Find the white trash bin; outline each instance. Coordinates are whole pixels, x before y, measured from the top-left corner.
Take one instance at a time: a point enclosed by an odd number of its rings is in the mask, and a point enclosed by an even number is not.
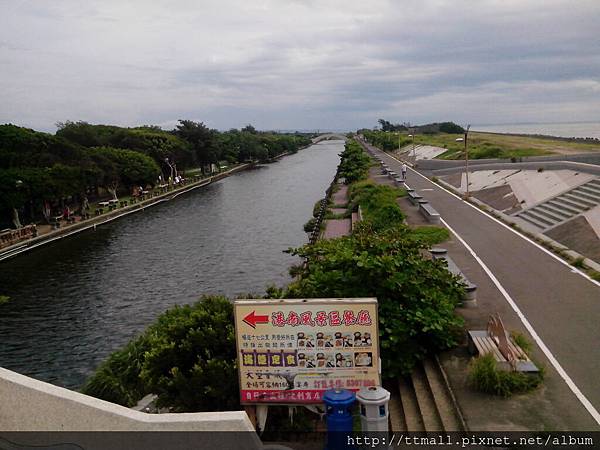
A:
[[[390,392],[381,387],[372,386],[363,388],[356,394],[356,398],[360,405],[361,426],[363,432],[377,431],[384,432],[388,432],[388,426],[389,412],[388,405],[390,397]]]

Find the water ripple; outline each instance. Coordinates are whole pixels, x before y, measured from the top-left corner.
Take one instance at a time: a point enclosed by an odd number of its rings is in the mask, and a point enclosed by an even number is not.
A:
[[[195,301],[202,294],[222,294],[230,296],[246,293],[262,293],[268,284],[284,284],[289,282],[288,267],[297,261],[282,250],[307,242],[302,226],[312,213],[312,206],[323,194],[333,176],[343,144],[337,141],[316,145],[271,165],[244,172],[188,194],[74,237],[49,244],[31,253],[0,263],[0,294],[11,296],[11,302],[0,306],[0,366],[65,387],[77,388],[104,358],[139,333],[168,307]]]

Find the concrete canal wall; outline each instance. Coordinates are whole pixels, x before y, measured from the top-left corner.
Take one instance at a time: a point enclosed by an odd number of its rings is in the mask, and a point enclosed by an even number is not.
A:
[[[4,260],[47,243],[70,236],[77,233],[87,230],[112,221],[132,213],[138,212],[155,205],[172,199],[180,195],[195,189],[203,187],[218,181],[240,171],[242,171],[254,166],[254,163],[247,163],[205,179],[187,185],[178,189],[164,193],[125,207],[119,208],[107,213],[63,227],[27,240],[23,240],[13,245],[3,248],[0,252],[0,261]]]

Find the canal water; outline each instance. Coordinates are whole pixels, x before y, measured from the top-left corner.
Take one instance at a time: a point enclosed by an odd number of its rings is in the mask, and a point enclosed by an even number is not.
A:
[[[57,385],[77,389],[109,353],[121,347],[169,307],[196,301],[202,294],[221,294],[232,296],[247,293],[263,294],[268,284],[282,285],[289,282],[288,268],[298,260],[282,251],[308,242],[302,226],[311,216],[314,203],[323,196],[334,175],[344,141],[325,141],[282,159],[278,162],[242,172],[169,201],[63,240],[48,245],[0,263],[0,295],[10,296],[10,302],[0,305],[0,366]]]

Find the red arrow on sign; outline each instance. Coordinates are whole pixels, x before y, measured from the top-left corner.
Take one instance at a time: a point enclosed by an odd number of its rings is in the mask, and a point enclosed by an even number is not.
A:
[[[243,320],[244,322],[253,328],[256,328],[256,324],[261,323],[268,323],[269,321],[269,316],[267,315],[255,315],[255,311],[253,311],[247,315]]]

